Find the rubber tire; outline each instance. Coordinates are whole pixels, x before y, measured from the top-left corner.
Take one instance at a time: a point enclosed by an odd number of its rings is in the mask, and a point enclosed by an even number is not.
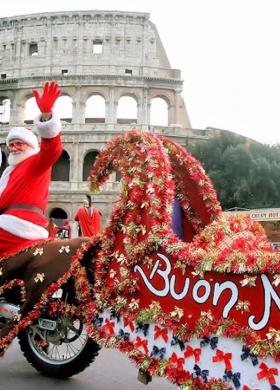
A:
[[[39,359],[37,355],[33,352],[28,341],[28,329],[21,332],[18,335],[19,342],[21,350],[29,363],[38,371],[45,376],[62,379],[66,379],[81,372],[87,368],[95,359],[98,355],[100,347],[92,338],[88,338],[87,342],[84,348],[81,352],[76,358],[69,362],[64,364],[58,365],[53,365],[45,362]]]

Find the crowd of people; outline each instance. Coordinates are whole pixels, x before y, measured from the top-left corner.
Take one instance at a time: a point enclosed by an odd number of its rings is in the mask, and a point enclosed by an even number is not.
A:
[[[54,238],[59,238],[63,239],[80,236],[87,237],[94,237],[101,232],[101,222],[102,216],[101,211],[93,207],[91,197],[88,195],[86,195],[82,206],[78,208],[76,212],[74,217],[74,221],[69,221],[69,219],[56,219],[52,217],[50,218],[48,226],[49,237]]]

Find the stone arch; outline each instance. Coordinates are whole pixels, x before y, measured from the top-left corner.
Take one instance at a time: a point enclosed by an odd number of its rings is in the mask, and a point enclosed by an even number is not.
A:
[[[118,101],[120,98],[125,97],[130,97],[134,99],[137,103],[141,100],[141,96],[140,91],[137,91],[137,89],[128,91],[127,89],[123,88],[119,89],[121,90],[116,91],[115,98]]]
[[[63,209],[59,207],[55,207],[49,211],[49,218],[60,219],[67,219],[68,217],[68,216],[67,212]]]
[[[8,97],[4,97],[0,96],[0,123],[3,124],[8,124],[10,121],[10,113],[11,101]]]
[[[53,181],[69,181],[70,175],[70,157],[68,153],[64,150],[63,151],[60,157],[53,167],[51,179]]]
[[[97,150],[90,150],[92,151],[88,151],[84,157],[83,164],[83,181],[87,181],[88,176],[91,168],[95,161],[99,153],[99,151]]]
[[[53,207],[49,212],[49,216],[50,220],[52,218],[55,224],[60,228],[62,228],[64,224],[65,220],[69,220],[68,215],[64,208],[58,207]]]
[[[169,103],[167,99],[165,97],[161,96],[156,96],[151,99],[150,119],[150,123],[151,125],[164,126],[168,126],[169,122]]]
[[[98,93],[92,95],[86,100],[85,107],[85,123],[105,123],[106,109],[106,104],[104,96]]]
[[[152,91],[151,92],[150,99],[151,101],[156,98],[159,98],[165,101],[168,107],[172,106],[174,103],[174,95],[170,92],[166,91],[162,92],[158,90],[154,90]]]
[[[110,100],[110,90],[108,87],[94,86],[95,87],[89,86],[83,86],[80,91],[80,103],[81,101],[84,105],[85,104],[87,100],[91,98],[93,96],[99,95],[99,96],[103,97],[106,103]]]
[[[138,105],[137,100],[134,95],[127,94],[121,96],[118,101],[117,114],[117,123],[122,124],[128,124],[137,123],[138,113]]]
[[[71,123],[72,122],[73,108],[73,101],[71,96],[65,94],[61,96],[56,100],[55,107],[54,106],[55,111],[57,114],[63,121]]]
[[[97,95],[102,97],[106,100],[105,101],[109,99],[109,89],[106,87],[94,87],[94,91],[92,87],[83,87],[81,91],[81,99],[84,103],[85,102],[90,98]]]

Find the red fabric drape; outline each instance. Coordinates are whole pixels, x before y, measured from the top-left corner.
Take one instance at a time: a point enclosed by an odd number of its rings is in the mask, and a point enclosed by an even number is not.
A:
[[[99,210],[94,208],[91,213],[86,207],[82,207],[77,210],[75,217],[75,220],[79,222],[81,230],[82,236],[87,236],[92,237],[101,232],[101,216]]]

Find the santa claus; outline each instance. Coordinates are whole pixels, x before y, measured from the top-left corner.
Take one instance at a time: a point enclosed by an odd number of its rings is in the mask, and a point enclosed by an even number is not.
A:
[[[62,151],[61,136],[61,125],[59,120],[52,111],[53,105],[60,94],[60,90],[56,82],[46,83],[44,84],[42,96],[37,91],[33,91],[38,106],[41,112],[40,116],[34,121],[35,127],[41,139],[40,146],[36,135],[29,129],[22,127],[14,127],[9,131],[6,142],[9,151],[8,166],[4,171],[0,179],[0,257],[9,256],[34,243],[48,238],[48,221],[44,214],[47,205],[52,167],[59,157]]]

